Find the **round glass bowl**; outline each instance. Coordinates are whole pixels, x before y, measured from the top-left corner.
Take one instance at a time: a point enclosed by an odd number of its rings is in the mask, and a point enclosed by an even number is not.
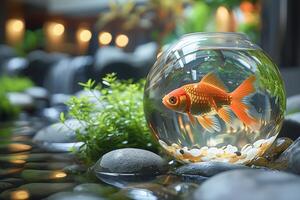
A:
[[[243,34],[231,33],[195,33],[186,35],[170,46],[159,55],[156,62],[148,74],[144,94],[144,109],[147,122],[151,130],[163,148],[178,160],[187,163],[192,162],[215,161],[234,163],[246,163],[258,156],[262,155],[275,139],[280,130],[284,115],[286,100],[284,86],[277,67],[263,51]]]

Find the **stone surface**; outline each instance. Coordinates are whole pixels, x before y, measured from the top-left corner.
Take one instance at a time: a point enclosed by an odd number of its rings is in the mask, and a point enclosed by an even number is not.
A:
[[[298,150],[291,152],[290,157],[289,155],[288,166],[288,171],[290,171],[297,174],[300,174],[300,149],[296,149]]]
[[[23,109],[32,108],[34,106],[33,103],[33,99],[30,95],[23,93],[13,92],[9,92],[8,94],[7,92],[7,97],[10,102],[13,106],[15,106],[19,107]]]
[[[61,170],[65,168],[65,167],[70,165],[70,163],[62,162],[29,162],[25,164],[24,168],[26,169],[30,169],[47,170]]]
[[[31,87],[27,89],[23,92],[31,96],[32,98],[37,99],[47,99],[49,95],[47,90],[45,88],[41,87]]]
[[[290,138],[284,137],[280,137],[282,138],[277,138],[273,143],[269,149],[264,153],[263,157],[267,158],[269,160],[274,160],[276,158],[290,146],[293,142]]]
[[[278,172],[261,170],[256,170],[252,169],[250,170],[237,170],[225,172],[213,177],[205,182],[194,192],[193,197],[194,200],[201,200],[205,199],[214,200],[241,200],[239,199],[248,200],[287,200],[285,199],[294,200],[298,200],[300,195],[300,178],[294,175],[282,172]]]
[[[194,163],[185,165],[177,169],[176,168],[175,174],[180,175],[193,175],[209,177],[225,171],[240,169],[245,169],[249,168],[243,165],[232,164],[220,162],[202,162],[200,163]]]
[[[72,143],[76,142],[76,135],[75,130],[78,129],[84,129],[83,124],[79,122],[80,121],[74,119],[70,119],[65,121],[65,124],[61,123],[56,123],[42,129],[34,136],[33,141],[38,142],[60,143]]]
[[[148,199],[150,200],[154,199],[165,200],[176,200],[180,199],[176,192],[158,184],[152,183],[146,183],[142,184],[138,184],[125,188],[121,190],[117,193],[113,195],[112,194],[113,199],[121,199],[125,197],[128,197],[129,199],[136,200]]]
[[[27,162],[43,162],[47,161],[47,162],[51,161],[60,162],[69,162],[74,161],[75,157],[75,155],[70,153],[33,153],[29,154],[12,154],[0,156],[0,162],[9,162],[13,160],[23,160]]]
[[[273,169],[278,169],[278,170],[287,168],[287,162],[288,164],[287,158],[285,155],[286,159],[282,159],[279,163],[277,158],[282,157],[281,154],[290,147],[293,142],[291,139],[284,137],[280,137],[282,138],[277,138],[268,150],[261,156],[256,158],[252,161],[251,161],[250,165],[252,165],[266,167]]]
[[[52,170],[54,171],[48,170],[23,170],[21,173],[21,178],[28,182],[67,182],[71,179],[70,178],[65,172],[57,170]]]
[[[285,116],[285,119],[292,120],[297,122],[300,123],[300,112],[295,112],[297,113],[290,114]]]
[[[0,154],[14,153],[25,152],[30,150],[33,148],[29,145],[20,143],[8,143],[6,144],[0,144]]]
[[[46,200],[102,200],[104,199],[94,194],[91,194],[83,192],[59,192],[61,193],[54,194],[45,199]]]
[[[109,187],[102,185],[94,183],[85,183],[83,184],[77,185],[74,189],[75,192],[84,192],[92,194],[95,194],[101,196],[107,196],[116,192],[117,190],[115,188]]]
[[[8,188],[12,188],[15,186],[13,184],[6,182],[4,182],[0,181],[0,193],[5,190],[10,189]]]
[[[144,176],[142,175],[151,176],[161,174],[166,170],[166,164],[162,158],[158,155],[146,150],[141,149],[129,148],[123,148],[125,149],[120,149],[112,151],[107,153],[95,164],[94,169],[95,173],[106,173],[129,174],[134,174]]]
[[[75,185],[74,183],[29,183],[31,184],[26,184],[17,188],[17,189],[6,190],[6,191],[0,194],[0,199],[11,199],[11,196],[17,195],[19,191],[20,192],[27,194],[30,199],[41,199],[46,197],[52,194],[63,191],[71,190]],[[24,199],[29,199],[27,198],[26,198]]]
[[[300,95],[295,95],[287,98],[286,113],[290,114],[291,113],[300,112]]]
[[[300,127],[300,122],[298,122],[292,119],[284,119],[283,122],[283,124],[278,136],[279,137],[287,137],[293,139],[291,140],[295,140],[299,137]]]
[[[22,171],[22,168],[12,168],[4,169],[0,168],[0,178],[9,177],[10,177],[17,174]]]
[[[25,181],[19,178],[4,178],[6,179],[1,179],[0,182],[5,182],[13,184],[14,186],[18,186],[23,184],[24,182]]]
[[[69,165],[64,167],[63,170],[65,172],[69,174],[78,174],[83,173],[87,171],[87,167],[83,166],[84,165],[72,164],[74,165]]]
[[[182,182],[184,183],[179,183],[173,184],[167,187],[169,189],[174,191],[178,195],[186,197],[185,199],[188,199],[189,195],[193,193],[192,192],[200,185],[193,183],[188,183]]]

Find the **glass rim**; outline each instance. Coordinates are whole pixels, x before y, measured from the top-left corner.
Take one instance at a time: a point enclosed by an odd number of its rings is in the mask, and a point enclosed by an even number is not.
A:
[[[195,32],[191,33],[188,33],[181,36],[180,39],[187,37],[194,36],[211,37],[234,37],[242,39],[246,39],[249,40],[249,38],[246,34],[239,32]]]

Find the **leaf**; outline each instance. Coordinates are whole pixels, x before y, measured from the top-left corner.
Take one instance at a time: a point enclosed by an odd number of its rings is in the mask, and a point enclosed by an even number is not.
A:
[[[64,123],[66,119],[65,120],[65,116],[63,112],[61,112],[60,115],[60,120],[63,124]]]

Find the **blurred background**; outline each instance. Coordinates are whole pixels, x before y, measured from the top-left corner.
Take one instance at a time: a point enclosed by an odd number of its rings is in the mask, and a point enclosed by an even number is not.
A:
[[[83,0],[2,0],[0,8],[0,73],[4,83],[0,86],[18,83],[17,79],[11,80],[6,77],[25,77],[18,88],[12,88],[7,92],[18,92],[27,85],[32,86],[26,94],[39,100],[36,105],[47,108],[43,114],[56,117],[58,108],[71,96],[82,89],[77,82],[84,82],[91,78],[99,81],[108,72],[117,72],[119,78],[125,79],[132,78],[136,80],[145,77],[155,61],[157,55],[163,46],[170,43],[186,33],[207,31],[230,32],[243,32],[266,51],[279,67],[283,75],[288,96],[300,93],[300,88],[298,87],[300,71],[300,26],[299,1],[295,0],[178,0]],[[25,96],[21,97],[14,94],[9,96],[10,100],[26,106]]]

